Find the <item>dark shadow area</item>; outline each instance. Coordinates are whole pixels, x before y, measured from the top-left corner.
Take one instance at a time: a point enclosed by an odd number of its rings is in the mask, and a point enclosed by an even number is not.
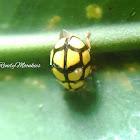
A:
[[[95,77],[93,82],[93,80],[91,81],[87,81],[88,85],[87,89],[81,89],[80,91],[76,91],[72,92],[66,91],[64,95],[64,98],[70,109],[74,111],[75,112],[85,114],[85,113],[88,114],[94,110],[98,109],[97,108],[98,95],[97,90]]]
[[[93,54],[92,57],[92,65],[96,65],[98,70],[102,70],[107,68],[109,67],[114,68],[119,70],[124,69],[124,64],[140,63],[140,50],[135,51],[137,50],[133,51],[129,51],[121,52],[103,53],[99,54]]]

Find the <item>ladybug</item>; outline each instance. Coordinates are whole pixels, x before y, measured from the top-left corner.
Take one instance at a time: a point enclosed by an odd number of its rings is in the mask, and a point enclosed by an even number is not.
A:
[[[90,49],[91,49],[89,40],[88,39],[90,33],[89,31],[86,37],[86,39],[87,45],[75,35],[70,35],[67,31],[63,29],[60,33],[59,39],[52,50],[50,56],[50,64],[52,67],[52,71],[55,76],[60,84],[71,91],[77,90],[85,85],[85,80],[90,73],[92,72],[91,63]]]

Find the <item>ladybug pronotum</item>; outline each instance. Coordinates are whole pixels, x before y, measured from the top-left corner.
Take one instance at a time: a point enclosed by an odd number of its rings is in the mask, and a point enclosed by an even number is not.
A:
[[[80,88],[84,86],[86,77],[90,74],[92,70],[91,67],[90,47],[90,43],[88,39],[90,32],[88,32],[88,34],[86,37],[86,41],[88,45],[87,47],[78,37],[68,34],[68,32],[67,31],[63,29],[60,33],[59,39],[58,41],[54,47],[51,52],[50,59],[50,64],[52,67],[52,71],[55,76],[58,80],[58,82],[66,88],[72,91]]]

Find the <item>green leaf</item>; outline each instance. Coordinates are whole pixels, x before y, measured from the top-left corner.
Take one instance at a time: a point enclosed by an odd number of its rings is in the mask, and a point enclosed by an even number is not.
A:
[[[125,0],[119,0],[115,1],[111,0],[98,1],[88,0],[83,1],[79,0],[63,0],[59,1],[33,0],[28,1],[18,0],[6,1],[0,1],[0,62],[7,64],[14,64],[18,62],[24,62],[27,64],[40,64],[41,68],[8,68],[0,63],[0,117],[0,140],[47,140],[75,140],[79,139],[84,140],[97,140],[101,139],[110,140],[140,140],[140,112],[139,108],[140,104],[140,55],[140,14],[139,1]],[[62,87],[56,80],[52,73],[49,64],[49,59],[50,51],[58,40],[60,30],[64,28],[72,34],[76,35],[84,41],[87,31],[91,32],[90,40],[91,44],[92,67],[96,68],[87,79],[87,89],[76,92],[69,92]]]

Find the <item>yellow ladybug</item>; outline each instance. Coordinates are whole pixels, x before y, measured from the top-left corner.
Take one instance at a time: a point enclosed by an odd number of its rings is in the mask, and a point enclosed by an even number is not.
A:
[[[55,76],[58,80],[58,82],[66,88],[72,91],[75,90],[76,90],[84,86],[86,77],[90,74],[92,70],[91,67],[90,47],[90,43],[88,39],[90,33],[89,31],[86,37],[86,41],[88,45],[88,47],[77,37],[73,35],[70,35],[67,31],[63,29],[60,33],[59,39],[55,46],[54,47],[51,52],[50,59],[50,64],[52,67],[52,71]]]

